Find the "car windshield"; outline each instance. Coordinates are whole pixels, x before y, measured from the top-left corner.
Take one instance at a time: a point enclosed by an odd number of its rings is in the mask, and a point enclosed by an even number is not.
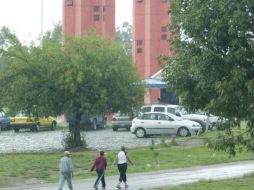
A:
[[[143,113],[147,112],[151,112],[151,106],[145,106],[141,108],[141,112]]]
[[[182,118],[177,116],[173,114],[168,115],[174,120],[177,121],[182,121],[183,119]]]
[[[186,109],[182,107],[178,107],[176,111],[176,113],[180,113],[180,115],[185,115],[190,114]]]

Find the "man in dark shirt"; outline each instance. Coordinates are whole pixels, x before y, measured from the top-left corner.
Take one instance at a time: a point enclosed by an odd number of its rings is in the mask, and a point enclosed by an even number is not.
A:
[[[104,171],[106,170],[107,164],[106,158],[104,156],[104,151],[100,151],[100,156],[97,157],[91,169],[91,173],[96,167],[96,171],[98,176],[93,187],[97,190],[98,189],[98,185],[101,179],[102,185],[102,189],[105,189],[106,183],[105,185]]]

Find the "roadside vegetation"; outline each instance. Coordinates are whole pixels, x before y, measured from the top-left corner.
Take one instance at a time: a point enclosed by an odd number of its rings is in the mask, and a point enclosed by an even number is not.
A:
[[[254,174],[250,174],[252,175],[247,175],[241,178],[229,179],[230,180],[208,181],[201,181],[196,183],[183,185],[172,187],[157,188],[152,190],[205,190],[203,189],[210,190],[219,190],[223,188],[223,190],[252,190],[254,185],[254,181],[253,180]]]
[[[132,149],[128,149],[128,152],[135,165],[128,168],[128,173],[132,173],[153,171],[178,168],[188,167],[202,165],[207,165],[253,159],[253,153],[248,152],[243,150],[242,153],[237,154],[235,157],[231,157],[223,151],[219,152],[209,148],[207,144],[207,139],[213,139],[217,137],[218,132],[209,132],[197,137],[181,138],[177,138],[173,140],[166,137],[161,140],[161,145],[154,145],[151,141],[151,146]],[[55,153],[41,153],[19,154],[2,154],[0,157],[0,165],[2,166],[0,170],[0,175],[2,179],[11,179],[12,184],[6,184],[6,181],[0,181],[0,186],[9,186],[22,181],[25,183],[37,183],[58,182],[58,168],[59,160],[63,154],[62,152],[57,152]],[[89,172],[92,162],[99,152],[90,150],[78,149],[76,150],[71,150],[75,170],[74,179],[82,179],[94,177],[97,174]],[[108,160],[107,176],[113,175],[117,175],[118,172],[116,166],[112,166],[113,160],[117,152],[117,149],[112,151],[106,151],[106,156]]]

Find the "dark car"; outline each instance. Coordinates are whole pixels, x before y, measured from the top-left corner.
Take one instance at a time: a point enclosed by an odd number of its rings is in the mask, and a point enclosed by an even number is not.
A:
[[[6,129],[10,130],[8,129],[11,129],[10,120],[10,118],[6,116],[4,112],[0,111],[0,130]]]
[[[99,128],[106,128],[106,125],[107,119],[105,115],[90,116],[86,115],[82,115],[80,123],[81,130],[90,130],[88,129],[97,130]],[[68,115],[67,117],[67,121],[69,124],[69,128],[72,129],[74,127],[75,123],[75,117],[71,115]]]
[[[114,114],[112,120],[112,127],[113,131],[117,131],[120,128],[124,128],[128,130],[129,131],[132,124],[132,117],[127,114],[124,114],[119,112],[119,113]]]

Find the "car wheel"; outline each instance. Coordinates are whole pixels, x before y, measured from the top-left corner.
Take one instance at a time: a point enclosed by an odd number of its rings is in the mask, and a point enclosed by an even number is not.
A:
[[[56,123],[57,122],[53,121],[50,128],[51,130],[55,130],[56,128]]]
[[[92,125],[92,129],[95,130],[97,129],[97,123],[96,119],[94,119]]]
[[[190,134],[188,129],[185,127],[181,127],[177,130],[179,131],[177,132],[179,136],[184,137],[190,136],[188,135]]]
[[[119,129],[116,127],[111,128],[114,130],[112,131],[117,131]]]
[[[19,128],[15,128],[14,130],[15,132],[19,132],[20,129]]]
[[[144,129],[142,128],[138,128],[135,133],[136,135],[136,137],[140,138],[144,138],[146,135],[146,133]]]

